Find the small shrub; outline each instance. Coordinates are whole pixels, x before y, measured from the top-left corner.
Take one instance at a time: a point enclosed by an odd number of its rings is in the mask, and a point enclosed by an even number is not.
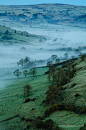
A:
[[[9,34],[9,31],[7,30],[6,29],[5,34]]]
[[[43,128],[46,130],[52,130],[53,125],[54,127],[54,122],[50,119],[49,119],[45,121],[44,124]]]
[[[51,113],[57,110],[58,110],[57,104],[54,104],[54,105],[48,108],[45,112],[45,117],[49,116]]]
[[[66,109],[67,107],[68,106],[64,104],[66,103],[62,103],[56,106],[59,108],[57,109],[61,111]]]
[[[74,87],[76,84],[77,83],[73,83],[72,82],[71,87]]]
[[[38,119],[37,119],[35,123],[36,128],[39,128],[37,129],[42,128],[44,127],[44,122],[42,120]]]
[[[86,107],[82,107],[81,111],[80,109],[80,114],[86,114]]]
[[[58,105],[57,104],[58,110],[63,111],[61,110],[66,110],[73,111],[74,109],[73,105],[72,104],[68,105],[64,104],[66,103],[62,103]]]
[[[46,100],[43,100],[42,103],[46,103]]]
[[[52,128],[52,130],[59,130],[59,127],[56,125],[55,124]]]
[[[12,40],[13,39],[12,36],[8,35],[8,36],[5,35],[1,37],[2,39],[7,40]]]
[[[37,119],[43,120],[44,118],[45,117],[39,116],[38,115]]]
[[[29,129],[30,127],[29,123],[26,128]]]
[[[79,55],[81,59],[81,62],[84,61],[84,60],[86,56],[86,54],[83,54]]]
[[[58,86],[59,91],[60,90],[64,90],[63,86]]]
[[[25,103],[31,101],[31,100],[28,96],[25,100]]]
[[[78,97],[81,95],[77,93],[73,96]]]
[[[37,98],[32,98],[31,101],[35,101],[36,99]]]
[[[32,88],[30,84],[26,84],[24,87],[24,96],[27,95],[28,96],[30,91]]]
[[[42,128],[46,130],[52,130],[53,126],[54,126],[54,122],[50,119],[46,120],[45,122],[40,119],[37,118],[36,122],[35,123],[36,128],[40,129],[38,128],[42,129]]]
[[[71,111],[74,111],[74,106],[71,104],[66,106],[68,107],[64,109]]]
[[[32,108],[32,111],[36,109],[34,108]]]
[[[74,77],[75,73],[74,74],[74,70],[70,70],[68,73],[68,76],[70,79]]]

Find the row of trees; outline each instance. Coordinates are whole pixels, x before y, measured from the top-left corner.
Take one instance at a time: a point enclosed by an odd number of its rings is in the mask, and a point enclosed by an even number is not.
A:
[[[56,67],[53,65],[49,66],[48,77],[49,82],[52,77],[54,83],[54,81],[56,81],[60,80],[60,76],[62,80],[62,77],[68,78],[67,77],[71,78],[75,75],[76,69],[75,68],[75,64],[72,64],[73,62],[72,58],[71,60],[67,60],[66,64],[64,66],[65,68],[60,67]],[[66,80],[67,82],[67,79]]]
[[[19,65],[23,67],[24,66],[33,66],[31,65],[35,66],[35,62],[34,61],[30,61],[30,57],[27,57],[27,55],[24,59],[22,58],[18,61],[20,62],[17,62],[18,67]]]
[[[54,62],[55,64],[56,62],[56,64],[60,62],[60,60],[57,55],[53,55],[49,58],[51,59],[47,62],[47,66],[52,66]],[[64,56],[65,60],[68,60],[68,53],[65,53]]]
[[[25,70],[24,69],[23,74],[25,77],[30,74],[30,75],[34,75],[32,76],[36,75],[37,72],[35,67],[31,68],[28,72],[28,70]],[[16,69],[13,73],[15,76],[19,77],[22,73],[19,69]]]
[[[69,80],[72,78],[73,78],[74,75],[76,75],[75,63],[74,65],[73,60],[68,60],[65,65],[65,68],[60,67],[56,67],[53,65],[49,67],[48,76],[48,81],[50,82],[51,80],[52,83],[49,87],[48,91],[46,93],[47,97],[46,98],[46,102],[49,104],[54,104],[57,100],[58,102],[58,99],[62,92],[63,88],[62,86],[71,81]]]
[[[28,67],[32,66],[36,66],[35,65],[37,61],[35,60],[36,61],[32,61],[31,62],[30,57],[27,56],[23,59],[22,57],[17,63],[17,65],[20,66],[25,67],[30,66]],[[54,61],[54,63],[59,63],[60,61],[60,60],[57,55],[53,55],[49,58],[52,59],[47,62],[47,66],[52,66]],[[68,54],[66,53],[64,54],[66,59],[68,58]],[[40,59],[40,61],[41,61],[41,60]]]

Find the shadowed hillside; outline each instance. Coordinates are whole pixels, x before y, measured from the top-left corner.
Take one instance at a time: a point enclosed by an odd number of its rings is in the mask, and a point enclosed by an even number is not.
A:
[[[53,78],[49,83],[47,75],[44,75],[47,70],[49,69],[48,67],[44,68],[37,68],[37,72],[36,76],[32,76],[29,79],[30,75],[23,79],[19,78],[16,83],[13,84],[8,87],[4,90],[0,92],[0,108],[1,112],[0,121],[0,128],[8,129],[6,130],[12,129],[19,130],[28,129],[33,130],[38,129],[42,129],[44,130],[46,126],[45,123],[49,121],[50,118],[54,123],[54,126],[49,126],[51,125],[47,126],[53,129],[50,130],[56,129],[54,130],[62,129],[67,130],[78,130],[83,126],[86,121],[86,115],[82,115],[86,113],[86,108],[85,93],[86,87],[85,89],[86,84],[85,80],[86,70],[86,58],[80,58],[72,63],[74,64],[76,71],[76,75],[75,75],[71,78],[69,82],[64,85],[60,86],[60,89],[58,89],[60,93],[59,98],[54,102],[56,103],[52,105],[50,104],[46,104],[46,92],[48,92],[48,86],[52,84],[53,82]],[[23,93],[24,89],[23,87],[28,83],[30,84],[32,88],[30,92],[29,93],[28,98],[24,97]],[[40,125],[40,123],[43,123],[43,126]]]

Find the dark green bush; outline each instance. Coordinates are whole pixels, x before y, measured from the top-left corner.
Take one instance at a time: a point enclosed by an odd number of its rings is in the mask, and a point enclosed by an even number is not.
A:
[[[46,130],[52,130],[53,125],[54,127],[54,122],[50,119],[49,119],[45,121],[44,124],[43,128]]]
[[[86,114],[86,107],[82,107],[81,111],[80,109],[80,114]]]
[[[56,81],[58,86],[64,85],[69,82],[70,82],[70,80],[68,76],[68,72],[67,74],[64,69],[60,67],[58,67],[56,72],[55,73],[55,81]]]
[[[54,104],[54,105],[48,108],[45,112],[45,117],[49,116],[51,113],[57,110],[58,110],[57,104]]]
[[[68,73],[68,76],[70,79],[74,77],[75,73],[74,74],[74,70],[70,70]]]
[[[38,115],[37,119],[43,120],[44,118],[45,117],[39,116]]]
[[[43,128],[44,126],[44,122],[42,120],[38,119],[37,119],[35,123],[36,128]]]
[[[77,93],[73,96],[78,97],[81,95]]]
[[[67,105],[64,103],[62,103],[58,105],[57,104],[58,110],[63,111],[61,110],[66,110],[73,111],[74,110],[74,106],[71,104]]]
[[[47,97],[46,98],[46,103],[48,104],[52,104],[50,105],[54,104],[57,99],[58,101],[58,95],[59,97],[58,92],[59,92],[57,86],[52,84],[51,86],[50,84],[48,91],[46,93]]]
[[[59,127],[56,125],[55,124],[52,128],[52,130],[59,130]]]
[[[65,88],[62,87],[64,86],[58,86],[59,91],[60,90],[64,90]]]
[[[64,108],[66,109],[64,110],[74,111],[74,106],[71,104],[65,106],[68,106]]]
[[[72,82],[71,87],[74,87],[76,84],[77,83],[73,83]]]
[[[9,40],[13,39],[12,36],[8,35],[3,35],[5,36],[0,37],[5,40]]]
[[[42,120],[37,118],[37,119],[35,123],[36,128],[39,128],[37,129],[41,128],[42,130],[42,128],[46,130],[52,130],[53,126],[54,126],[54,122],[50,119],[46,120],[47,121],[42,121]]]
[[[57,100],[58,102],[58,99],[61,95],[64,89],[62,86],[59,86],[57,85],[52,84],[47,87],[50,89],[47,90],[46,95],[47,95],[46,99],[46,103],[49,104],[53,105]]]
[[[31,100],[28,96],[25,100],[25,103],[32,101]]]
[[[82,54],[78,56],[81,58],[81,62],[84,61],[84,60],[86,56],[86,54]]]
[[[26,84],[24,87],[24,97],[25,95],[28,96],[30,91],[32,88],[30,84]]]
[[[58,110],[63,111],[61,110],[66,110],[64,109],[68,107],[63,103],[62,103],[58,105],[57,104]]]

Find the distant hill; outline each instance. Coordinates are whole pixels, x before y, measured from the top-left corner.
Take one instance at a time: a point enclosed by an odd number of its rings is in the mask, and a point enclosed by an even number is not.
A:
[[[5,22],[7,20],[10,21],[8,20],[20,22],[27,24],[36,23],[42,22],[40,23],[51,23],[55,24],[64,22],[65,23],[72,23],[76,22],[79,17],[80,19],[82,15],[84,18],[86,11],[86,7],[84,6],[77,6],[61,4],[40,4],[38,5],[23,5],[25,6],[21,5],[22,6],[18,5],[13,5],[7,6],[9,5],[5,6],[7,5],[4,6],[0,5],[0,18],[3,19],[3,17]],[[80,22],[83,22],[83,20],[82,18]],[[78,21],[79,23],[79,20]]]
[[[86,22],[86,14],[82,15],[81,15],[76,18],[76,21],[81,22]]]

